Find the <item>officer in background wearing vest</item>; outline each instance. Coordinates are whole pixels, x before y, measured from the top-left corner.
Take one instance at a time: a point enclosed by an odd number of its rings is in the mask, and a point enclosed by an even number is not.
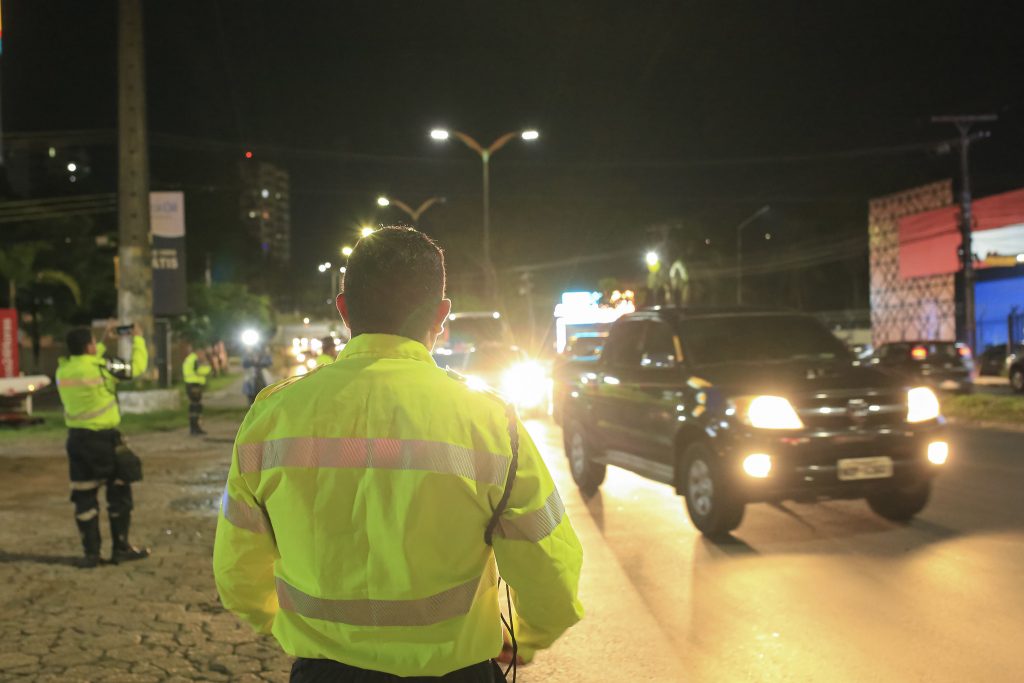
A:
[[[336,359],[337,351],[333,336],[325,336],[321,341],[321,349],[320,354],[316,357],[315,362],[317,367],[333,363]]]
[[[130,483],[116,477],[115,449],[123,444],[118,428],[121,420],[116,395],[117,381],[144,374],[148,364],[148,352],[139,328],[136,324],[132,330],[132,355],[129,367],[114,368],[118,375],[113,374],[103,356],[106,350],[104,343],[96,343],[88,328],[73,329],[67,336],[68,357],[60,359],[56,375],[57,388],[65,413],[65,423],[69,430],[66,446],[69,460],[71,499],[75,508],[75,516],[85,556],[80,566],[90,568],[100,563],[101,535],[99,521],[98,489],[106,484],[107,509],[113,544],[111,558],[112,563],[141,559],[149,555],[148,549],[136,549],[128,541],[133,503]]]
[[[273,634],[285,651],[295,657],[290,681],[392,681],[399,677],[434,677],[446,681],[504,681],[494,658],[504,649],[500,610],[507,592],[498,575],[514,589],[512,625],[520,656],[527,662],[583,616],[577,593],[583,552],[547,468],[524,426],[499,398],[475,390],[436,365],[430,353],[452,305],[445,297],[444,254],[432,240],[414,229],[388,227],[360,240],[350,256],[337,306],[353,336],[334,363],[268,387],[259,395],[238,432],[218,521],[214,550],[214,574],[223,605],[262,633]],[[492,535],[485,532],[496,508],[501,512]],[[518,435],[518,467],[513,469],[514,435]]]
[[[183,380],[186,386],[186,392],[189,402],[189,418],[190,434],[194,436],[205,435],[206,433],[201,427],[201,417],[203,409],[202,402],[203,393],[211,368],[204,350],[195,351],[189,344],[189,353],[185,358],[182,366]]]

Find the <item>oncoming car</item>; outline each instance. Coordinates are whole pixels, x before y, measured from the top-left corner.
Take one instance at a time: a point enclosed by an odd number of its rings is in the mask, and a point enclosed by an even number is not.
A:
[[[485,344],[460,352],[449,352],[442,350],[434,353],[439,366],[449,368],[466,377],[469,387],[480,390],[493,389],[513,404],[525,416],[547,414],[550,394],[550,384],[547,373],[540,363],[531,359],[518,347],[504,344]]]
[[[893,521],[908,521],[927,505],[933,479],[950,456],[938,400],[932,388],[907,382],[904,376],[857,365],[853,354],[814,318],[802,314],[748,310],[705,310],[658,308],[627,315],[614,324],[599,361],[579,376],[564,407],[564,444],[572,475],[584,495],[593,495],[604,480],[607,465],[615,465],[672,486],[684,497],[690,518],[700,531],[710,536],[725,535],[740,525],[747,503],[788,500],[809,501],[832,498],[864,498],[876,513]]]

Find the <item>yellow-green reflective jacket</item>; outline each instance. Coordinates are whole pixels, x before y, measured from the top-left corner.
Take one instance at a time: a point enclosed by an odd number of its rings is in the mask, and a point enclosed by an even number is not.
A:
[[[117,379],[106,370],[106,362],[103,357],[105,346],[97,343],[97,355],[77,355],[59,359],[56,380],[59,395],[65,411],[65,422],[68,427],[99,430],[116,428],[121,422],[116,395]],[[143,375],[148,365],[148,354],[144,339],[136,335],[133,339],[131,364],[133,376]]]
[[[183,381],[186,383],[204,385],[206,384],[207,378],[211,371],[210,365],[199,365],[197,353],[193,352],[185,357],[182,367],[183,377]]]
[[[529,435],[520,423],[519,467],[508,505],[494,534],[493,549],[483,541],[485,527],[503,492],[511,456],[505,409],[499,401],[475,392],[437,367],[423,344],[398,336],[370,334],[354,337],[335,362],[261,391],[238,433],[219,517],[214,549],[214,574],[223,604],[263,633],[272,632],[287,653],[295,656],[333,659],[358,667],[401,675],[438,675],[495,657],[502,647],[497,571],[515,591],[516,633],[521,652],[528,660],[583,616],[577,593],[583,552],[550,475]]]
[[[321,353],[316,357],[315,362],[317,367],[334,363],[336,359],[335,356],[325,353]]]

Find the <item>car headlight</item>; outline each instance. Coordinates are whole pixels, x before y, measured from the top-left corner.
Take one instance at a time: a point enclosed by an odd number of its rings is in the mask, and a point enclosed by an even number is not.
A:
[[[748,397],[736,401],[739,414],[750,426],[761,429],[802,429],[804,425],[791,404],[785,397],[762,395],[758,396]]]
[[[547,390],[547,377],[541,364],[531,361],[516,363],[502,374],[501,390],[503,395],[519,407],[528,408],[534,408],[540,406],[544,402]]]
[[[466,376],[466,385],[471,389],[475,391],[487,391],[489,388],[486,382],[479,377],[473,376]]]
[[[939,400],[934,391],[927,387],[917,387],[909,390],[907,395],[908,401],[907,423],[918,423],[937,419],[940,415],[940,405]]]

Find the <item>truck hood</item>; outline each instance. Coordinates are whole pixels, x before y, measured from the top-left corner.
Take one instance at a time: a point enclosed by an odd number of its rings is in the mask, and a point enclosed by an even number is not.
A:
[[[730,396],[761,394],[781,395],[785,396],[837,390],[892,391],[906,387],[907,380],[889,372],[870,367],[858,366],[848,361],[793,360],[780,362],[734,362],[702,366],[695,369],[693,374],[709,382],[725,394]]]

